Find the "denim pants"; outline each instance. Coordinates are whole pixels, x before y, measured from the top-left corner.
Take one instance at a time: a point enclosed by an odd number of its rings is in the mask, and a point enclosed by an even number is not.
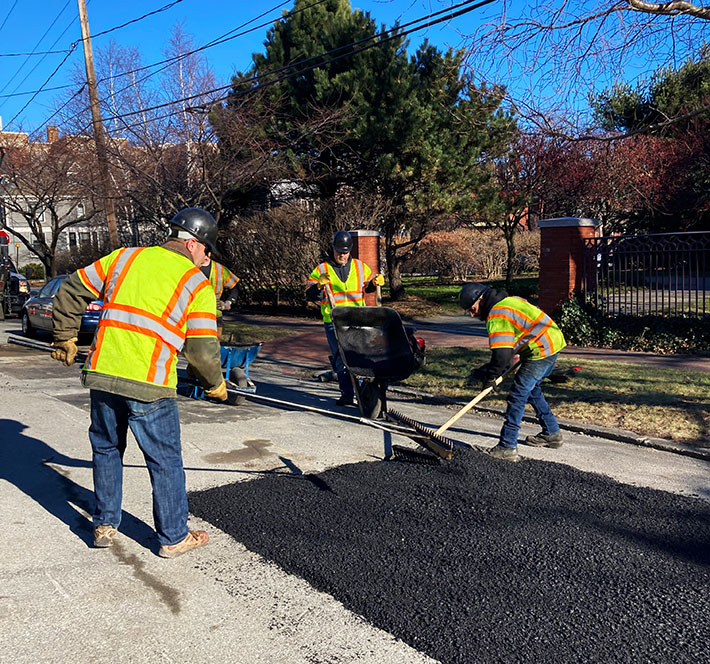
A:
[[[350,376],[341,358],[337,342],[333,323],[324,323],[325,331],[332,360],[332,366],[338,377],[339,388],[342,395],[348,397],[353,397],[354,390]]]
[[[500,444],[505,447],[517,448],[518,436],[526,404],[531,403],[544,434],[554,434],[561,431],[557,421],[544,397],[540,386],[544,378],[551,374],[556,364],[558,353],[542,359],[532,360],[524,360],[516,374],[511,388],[507,398],[507,406],[504,423],[500,435]]]
[[[93,517],[94,526],[108,524],[118,528],[121,518],[123,463],[128,427],[133,434],[144,456],[151,481],[153,496],[153,516],[158,539],[161,545],[177,544],[188,535],[188,508],[180,440],[180,427],[176,399],[166,398],[151,402],[144,402],[97,390],[91,390],[91,422],[89,433],[93,456],[93,476],[96,505]]]

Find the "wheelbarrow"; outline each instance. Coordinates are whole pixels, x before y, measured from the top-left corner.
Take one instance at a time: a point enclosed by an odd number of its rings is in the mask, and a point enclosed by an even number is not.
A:
[[[256,392],[256,387],[249,377],[249,365],[253,362],[262,346],[262,342],[255,344],[244,344],[224,345],[220,346],[221,365],[226,378],[236,387],[236,393],[252,394]],[[246,401],[246,397],[237,394],[233,397],[230,396],[229,403],[235,405],[241,405]],[[201,387],[195,386],[192,391],[192,398],[204,398],[204,391]]]
[[[359,407],[363,417],[376,420],[387,412],[386,391],[389,383],[404,380],[425,363],[425,349],[423,340],[415,338],[413,327],[405,328],[397,311],[387,307],[357,306],[332,307],[331,315],[341,358],[351,378]]]

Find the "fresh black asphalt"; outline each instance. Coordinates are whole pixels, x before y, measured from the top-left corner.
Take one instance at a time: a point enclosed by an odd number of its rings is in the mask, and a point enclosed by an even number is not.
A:
[[[226,532],[252,550],[331,595],[375,625],[441,662],[669,662],[710,662],[710,506],[698,499],[621,484],[605,477],[558,464],[526,459],[516,464],[495,460],[477,451],[457,450],[453,460],[438,466],[390,461],[347,464],[316,475],[275,474],[191,494],[190,511]]]

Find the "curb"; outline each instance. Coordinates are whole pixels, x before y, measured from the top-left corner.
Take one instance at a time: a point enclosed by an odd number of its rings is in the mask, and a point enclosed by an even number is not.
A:
[[[710,449],[704,450],[685,444],[658,438],[644,437],[629,431],[557,418],[562,429],[587,435],[673,453],[708,461],[710,461]],[[435,403],[460,407],[469,402],[447,397],[439,396],[425,392],[391,385],[387,387],[389,391],[426,400]],[[476,406],[475,410],[479,412],[502,417],[505,412],[503,408],[488,406]],[[523,418],[524,422],[537,423],[536,417],[526,414]]]

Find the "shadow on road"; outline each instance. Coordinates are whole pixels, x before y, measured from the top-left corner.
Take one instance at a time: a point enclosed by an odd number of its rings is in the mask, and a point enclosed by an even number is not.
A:
[[[90,517],[94,507],[94,496],[92,492],[71,479],[69,468],[91,468],[91,461],[68,457],[40,440],[23,433],[28,426],[12,419],[0,419],[0,479],[6,480],[35,501],[48,512],[66,524],[72,532],[89,546],[93,544],[93,528]],[[120,531],[147,548],[155,548],[155,538],[152,527],[124,510]]]

